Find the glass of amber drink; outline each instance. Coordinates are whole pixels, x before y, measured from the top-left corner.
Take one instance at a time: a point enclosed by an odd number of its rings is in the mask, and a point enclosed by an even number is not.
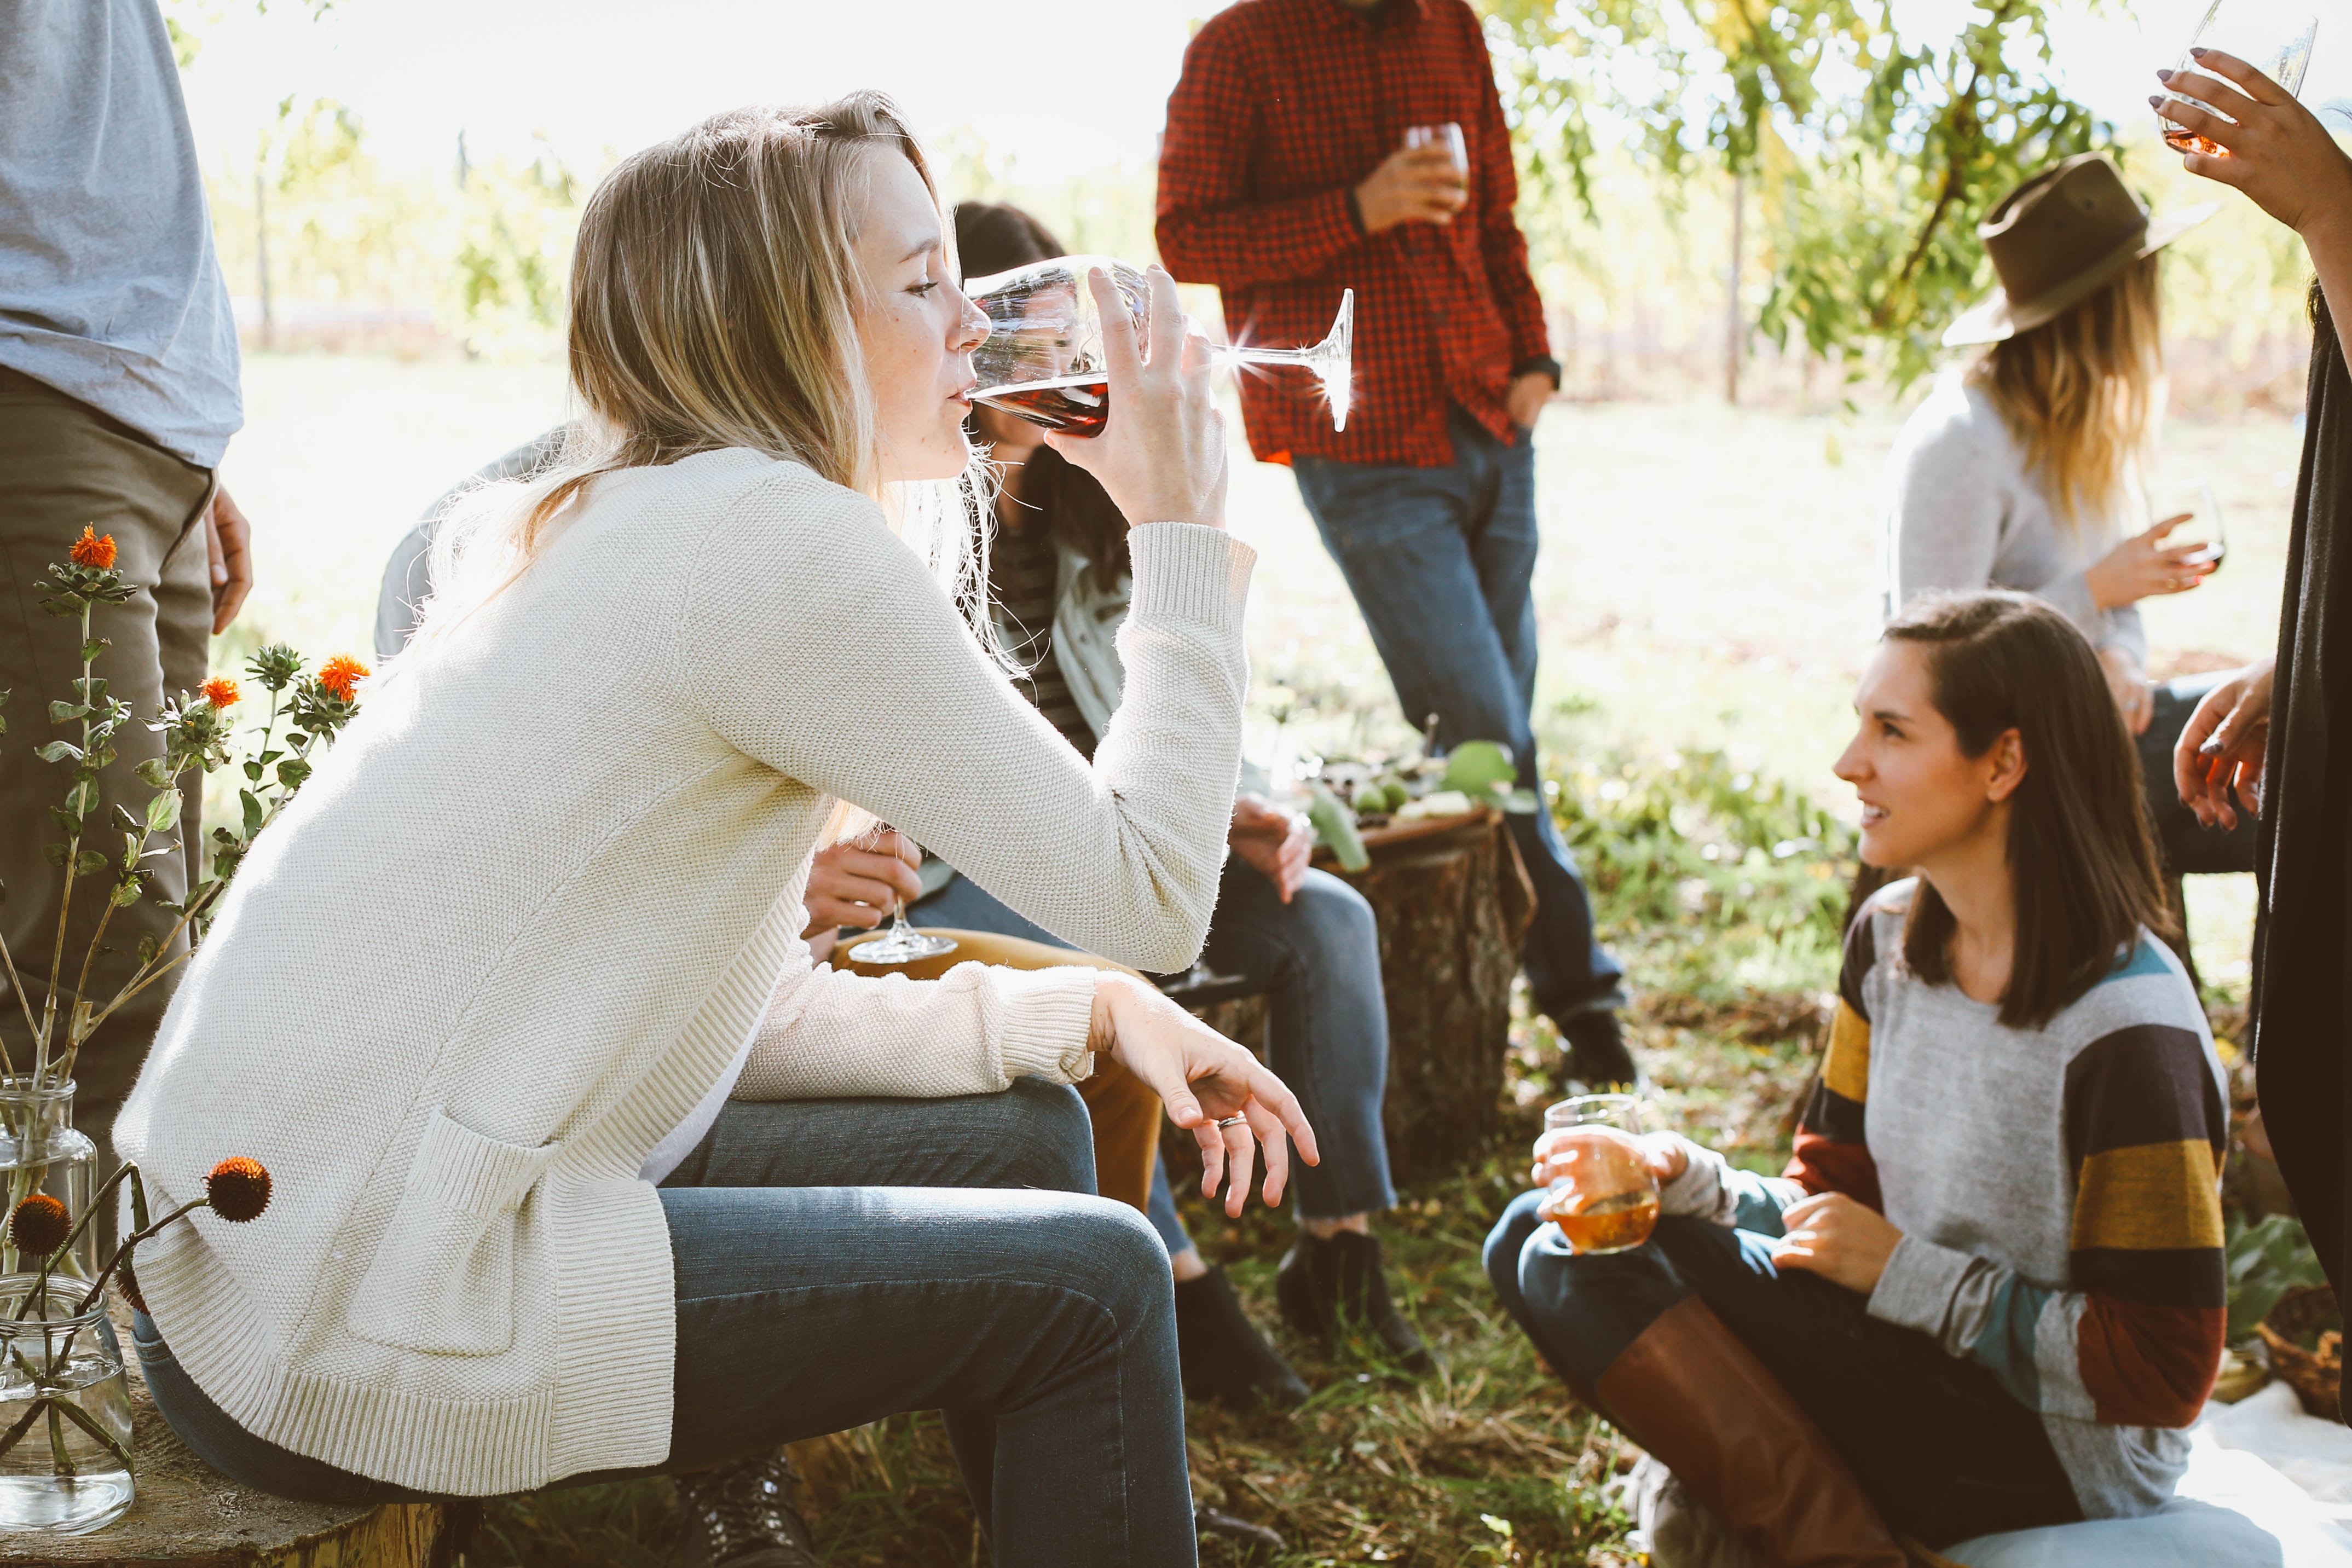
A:
[[[1549,1106],[1545,1114],[1544,1156],[1552,1172],[1545,1210],[1578,1254],[1607,1254],[1639,1247],[1649,1239],[1661,1209],[1658,1184],[1637,1137],[1642,1128],[1638,1097],[1626,1093],[1579,1095]]]

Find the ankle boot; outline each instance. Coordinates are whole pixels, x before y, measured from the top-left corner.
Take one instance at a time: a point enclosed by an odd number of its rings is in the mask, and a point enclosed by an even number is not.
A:
[[[1213,1401],[1241,1413],[1253,1412],[1263,1400],[1279,1408],[1294,1408],[1310,1397],[1307,1385],[1250,1322],[1222,1264],[1195,1279],[1176,1283],[1174,1290],[1181,1383],[1186,1397]]]
[[[1609,1367],[1596,1389],[1612,1419],[1775,1568],[1906,1568],[1906,1554],[1823,1433],[1741,1341],[1695,1295],[1659,1316]]]
[[[1433,1354],[1391,1301],[1385,1279],[1380,1241],[1370,1236],[1341,1230],[1326,1240],[1303,1231],[1277,1270],[1277,1300],[1286,1322],[1300,1333],[1328,1339],[1346,1330],[1360,1329],[1377,1339],[1384,1354],[1408,1372],[1419,1375],[1433,1369]]]
[[[798,1510],[799,1476],[787,1454],[781,1449],[673,1478],[680,1511],[680,1556],[687,1568],[819,1568],[808,1527]]]

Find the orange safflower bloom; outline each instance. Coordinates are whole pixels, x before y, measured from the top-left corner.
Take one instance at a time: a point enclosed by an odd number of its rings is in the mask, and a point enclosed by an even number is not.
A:
[[[352,699],[358,682],[371,675],[370,668],[357,659],[348,654],[339,654],[328,659],[319,671],[316,677],[320,685],[338,699],[347,702]]]
[[[74,564],[104,570],[113,568],[117,558],[117,545],[111,535],[97,536],[92,526],[86,525],[79,538],[73,543],[68,553]]]
[[[240,700],[240,692],[237,681],[226,677],[214,677],[204,682],[200,689],[202,695],[214,707],[223,709],[235,705]]]

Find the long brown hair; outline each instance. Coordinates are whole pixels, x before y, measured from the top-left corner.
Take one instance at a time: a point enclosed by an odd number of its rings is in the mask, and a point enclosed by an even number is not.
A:
[[[1996,344],[1970,372],[1970,381],[1985,389],[2025,454],[2027,469],[2040,480],[2056,519],[2077,531],[2091,518],[2123,514],[2133,476],[2151,440],[2162,374],[2158,252],[2137,260],[2112,280],[2050,320]]]
[[[854,314],[866,286],[855,251],[871,157],[905,157],[938,198],[919,142],[887,96],[865,90],[814,109],[752,107],[722,113],[625,160],[601,183],[583,210],[571,275],[567,362],[581,413],[558,459],[522,481],[485,487],[462,499],[436,534],[423,639],[443,630],[519,579],[548,540],[550,526],[607,472],[671,464],[702,452],[740,447],[802,463],[827,480],[895,504],[902,529],[971,615],[975,570],[957,490],[970,481],[900,485],[884,497],[877,418]]]
[[[1029,461],[1019,505],[1038,510],[1055,542],[1088,559],[1099,587],[1108,593],[1129,570],[1127,522],[1095,476],[1064,460],[1051,446],[1040,445]],[[989,276],[1070,253],[1041,221],[1016,205],[968,201],[957,204],[953,215],[958,250],[967,279]],[[975,528],[985,521],[984,514],[975,509]],[[968,422],[966,430],[977,439],[977,430]]]
[[[2015,953],[1999,1020],[2012,1028],[2037,1027],[2084,993],[2128,953],[2144,926],[2172,937],[2145,808],[2136,751],[2094,651],[2065,615],[2032,596],[2005,591],[1919,600],[1884,630],[1886,640],[1916,644],[1925,651],[1935,706],[1953,727],[1963,755],[1980,758],[2009,729],[2020,733],[2026,773],[2013,795],[2006,851],[2016,905]],[[1948,984],[1954,917],[1932,884],[1922,879],[1911,903],[1902,950],[1908,967],[1930,984]]]

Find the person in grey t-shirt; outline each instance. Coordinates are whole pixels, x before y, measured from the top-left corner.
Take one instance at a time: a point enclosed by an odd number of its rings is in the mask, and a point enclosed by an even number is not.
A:
[[[120,759],[102,774],[96,822],[120,806],[141,814],[151,793],[132,770],[162,747],[146,725],[164,700],[203,684],[209,636],[230,624],[249,587],[246,519],[215,478],[227,440],[241,423],[238,349],[170,40],[154,0],[0,0],[0,688],[14,693],[9,733],[0,742],[1,928],[37,1015],[51,970],[62,875],[45,854],[69,779],[33,753],[50,739],[79,740],[79,720],[52,726],[43,713],[81,674],[79,623],[46,613],[47,573],[86,527],[115,540],[116,564],[137,595],[93,612],[92,632],[110,642],[94,668],[135,716],[113,738]],[[102,1145],[171,993],[168,978],[119,1009],[81,1051],[75,1121]],[[197,852],[197,791],[189,788],[181,826],[186,854],[157,857],[148,897],[113,912],[85,991],[102,1006],[124,985],[142,937],[184,947],[158,901],[184,899]],[[76,976],[105,903],[103,879],[82,880],[65,936],[63,979]],[[27,1061],[21,1018],[0,1019],[13,1060]]]

